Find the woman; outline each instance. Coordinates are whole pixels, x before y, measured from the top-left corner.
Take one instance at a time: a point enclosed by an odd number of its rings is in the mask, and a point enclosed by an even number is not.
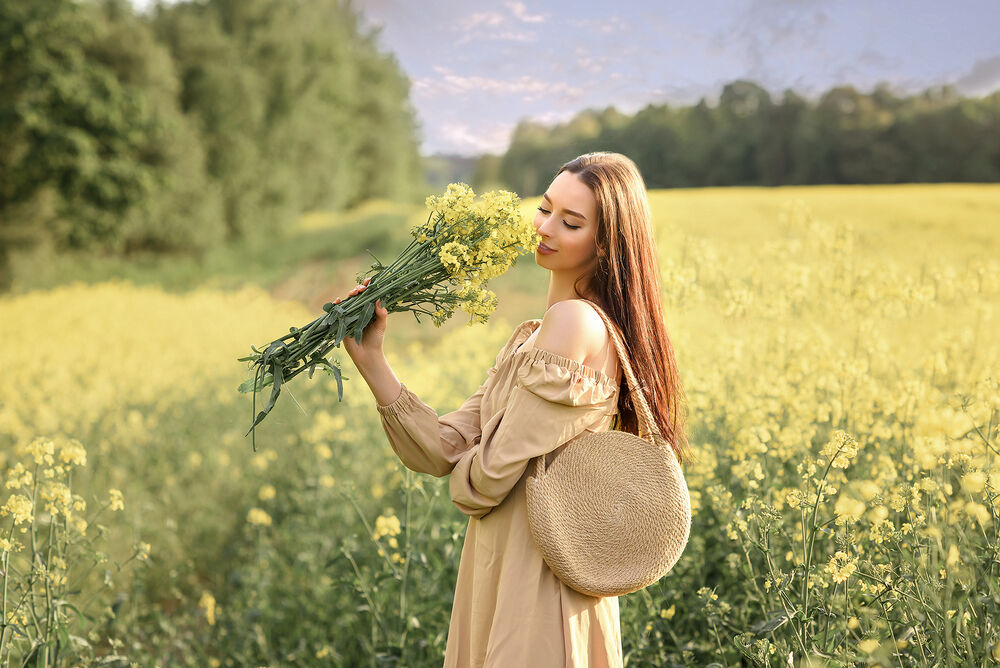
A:
[[[550,271],[545,317],[520,323],[499,353],[483,384],[457,411],[440,416],[396,379],[382,352],[388,312],[377,303],[376,319],[365,329],[360,346],[349,336],[343,344],[372,390],[389,443],[408,469],[441,477],[450,474],[450,495],[455,506],[470,517],[460,562],[444,663],[446,667],[487,666],[622,666],[618,597],[590,598],[566,586],[546,566],[532,540],[527,523],[524,481],[531,472],[530,459],[543,455],[550,463],[569,441],[585,433],[615,428],[637,434],[637,418],[609,331],[590,301],[602,308],[619,330],[637,379],[647,394],[660,430],[682,461],[686,438],[678,407],[685,404],[662,314],[657,263],[645,184],[633,161],[620,154],[601,152],[583,155],[563,165],[544,194],[533,223],[543,240],[536,251],[536,263]],[[353,288],[348,297],[364,290],[367,284]]]

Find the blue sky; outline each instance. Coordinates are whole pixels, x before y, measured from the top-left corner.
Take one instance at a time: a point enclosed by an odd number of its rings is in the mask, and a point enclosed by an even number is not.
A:
[[[411,99],[418,114],[423,154],[502,152],[517,121],[527,117],[548,123],[566,120],[582,109],[613,106],[629,114],[650,103],[691,104],[703,96],[713,103],[725,83],[741,78],[753,80],[777,95],[789,87],[811,99],[838,84],[852,84],[866,93],[878,82],[887,82],[900,93],[915,92],[936,84],[953,83],[965,94],[979,96],[1000,88],[1000,0],[697,0],[620,0],[609,2],[535,0],[486,2],[479,0],[353,0],[368,27],[380,27],[379,44],[394,53],[412,82]],[[151,0],[132,0],[140,8]]]
[[[550,122],[565,120],[584,108],[614,106],[628,114],[650,103],[691,104],[703,96],[714,102],[724,83],[740,78],[751,79],[776,94],[790,87],[812,99],[837,84],[852,84],[866,92],[883,80],[903,94],[941,83],[954,83],[968,95],[981,95],[1000,88],[1000,1],[891,0],[740,0],[576,2],[546,0],[515,2],[483,2],[463,0],[356,0],[369,26],[381,26],[380,43],[395,54],[413,82],[412,99],[420,119],[424,154],[502,152],[517,121],[525,117]]]

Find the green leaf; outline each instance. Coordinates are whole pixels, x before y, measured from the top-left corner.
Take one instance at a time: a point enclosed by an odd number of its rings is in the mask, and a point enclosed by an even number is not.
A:
[[[355,326],[354,337],[357,343],[360,345],[362,340],[364,328],[372,321],[375,309],[375,302],[371,301],[366,304],[360,314],[357,322]]]
[[[254,378],[248,379],[241,384],[238,388],[239,392],[246,393],[255,389],[255,383],[259,382],[256,376]],[[256,387],[256,390],[261,390],[271,384],[273,379],[271,374],[265,374],[263,384]]]
[[[338,402],[342,401],[343,395],[343,381],[342,374],[340,369],[328,363],[327,365],[331,370],[335,378],[337,384],[338,396]]]
[[[347,325],[346,318],[340,317],[337,323],[337,328],[334,340],[335,343],[339,344],[343,339],[346,333],[346,329]]]
[[[772,611],[773,617],[765,621],[759,622],[750,628],[755,633],[759,634],[768,633],[778,628],[787,622],[788,618],[783,611]]]

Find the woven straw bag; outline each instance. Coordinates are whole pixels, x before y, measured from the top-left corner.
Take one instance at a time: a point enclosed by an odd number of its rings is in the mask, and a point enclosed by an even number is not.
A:
[[[675,454],[660,432],[631,368],[622,343],[607,315],[594,303],[586,300],[598,311],[611,333],[638,415],[640,437],[623,431],[609,431],[576,437],[545,467],[545,456],[536,457],[533,474],[526,479],[527,512],[530,532],[546,564],[563,583],[583,594],[598,597],[625,595],[653,584],[674,566],[687,544],[692,519],[688,487]]]

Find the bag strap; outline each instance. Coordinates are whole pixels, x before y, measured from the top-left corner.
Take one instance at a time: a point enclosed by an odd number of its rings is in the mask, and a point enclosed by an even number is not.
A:
[[[604,321],[615,345],[619,360],[626,375],[627,384],[630,395],[637,410],[639,429],[639,436],[643,438],[643,433],[650,436],[661,436],[650,408],[634,374],[624,347],[615,327],[606,313],[593,301],[586,299],[581,299],[593,307]],[[656,445],[655,439],[645,439]]]

